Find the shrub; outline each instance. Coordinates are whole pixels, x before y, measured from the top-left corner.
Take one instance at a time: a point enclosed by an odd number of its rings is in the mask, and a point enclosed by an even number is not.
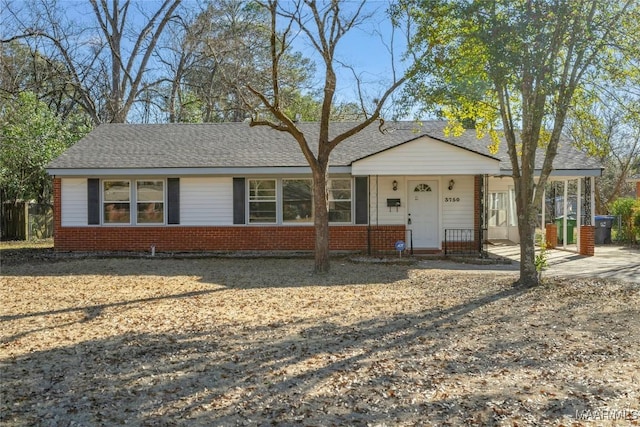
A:
[[[617,237],[618,240],[627,243],[635,243],[636,239],[637,229],[636,222],[640,220],[637,220],[636,215],[640,215],[640,204],[634,198],[619,198],[614,201],[611,206],[611,212],[612,214],[620,217],[620,223],[621,225],[620,232]]]

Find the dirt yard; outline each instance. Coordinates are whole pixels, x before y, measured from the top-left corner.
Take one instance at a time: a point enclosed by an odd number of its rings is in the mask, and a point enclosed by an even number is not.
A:
[[[355,263],[340,258],[333,261],[331,274],[320,277],[311,275],[312,259],[228,259],[96,258],[51,260],[28,255],[3,258],[0,281],[0,373],[1,379],[0,424],[7,426],[134,425],[196,425],[411,426],[415,425],[552,426],[640,425],[640,289],[639,285],[584,279],[551,281],[534,290],[513,289],[514,275],[482,275],[420,268],[420,264],[406,265]]]

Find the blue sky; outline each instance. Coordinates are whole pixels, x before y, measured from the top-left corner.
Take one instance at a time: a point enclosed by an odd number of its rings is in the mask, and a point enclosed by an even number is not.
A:
[[[377,98],[392,81],[392,65],[391,56],[385,44],[391,43],[392,26],[386,12],[390,1],[367,0],[362,13],[371,15],[371,17],[345,35],[338,46],[335,58],[353,67],[363,83],[363,89],[368,99]],[[77,26],[93,27],[97,25],[89,4],[86,0],[59,0],[59,6],[64,8],[64,14]],[[357,101],[358,97],[353,73],[338,64],[334,64],[338,77],[338,88],[335,102]],[[140,14],[138,7],[155,10],[160,2],[156,0],[134,0],[129,10],[129,16],[135,23],[135,16]],[[402,33],[396,33],[395,42],[395,65],[397,73],[402,73],[405,67],[401,60],[406,44],[402,41]],[[295,41],[294,47],[304,55],[313,59],[318,54],[300,34]],[[322,89],[324,72],[323,63],[317,60],[317,76],[314,87]],[[202,6],[204,2],[193,0],[185,0],[182,6],[192,9]],[[355,0],[345,0],[342,6],[345,12],[361,3]],[[36,4],[25,0],[11,1],[13,6],[27,6]],[[8,18],[3,13],[3,19]]]
[[[336,59],[353,67],[365,85],[363,87],[370,97],[377,97],[382,88],[386,89],[392,78],[393,65],[399,78],[407,65],[402,61],[402,56],[406,49],[406,44],[401,33],[397,31],[394,38],[394,62],[388,48],[391,43],[393,30],[390,20],[387,16],[386,10],[389,5],[389,1],[367,1],[364,12],[372,14],[371,18],[352,30],[340,41],[336,54]],[[337,95],[338,101],[357,99],[354,76],[351,71],[335,63],[335,68],[338,73],[338,90]],[[317,54],[305,40],[296,40],[295,47],[305,55],[313,58]],[[322,62],[318,61],[318,78],[322,80],[324,70]],[[347,5],[360,3],[353,1],[348,1]]]

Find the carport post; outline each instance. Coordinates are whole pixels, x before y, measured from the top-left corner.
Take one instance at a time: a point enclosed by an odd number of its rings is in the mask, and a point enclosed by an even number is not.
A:
[[[581,219],[582,195],[581,179],[577,177],[577,213],[576,211],[577,216],[576,218],[577,240],[576,240],[578,251],[580,251],[581,235],[580,231],[582,226]]]
[[[541,226],[542,230],[546,230],[546,188],[543,188],[542,200],[541,205]]]
[[[567,202],[568,194],[568,181],[566,178],[564,181],[563,205],[563,248],[566,249],[567,245],[567,235],[568,237],[567,228],[567,220],[568,200]]]
[[[590,179],[590,196],[591,216],[590,223],[591,225],[595,225],[595,177],[591,176]]]

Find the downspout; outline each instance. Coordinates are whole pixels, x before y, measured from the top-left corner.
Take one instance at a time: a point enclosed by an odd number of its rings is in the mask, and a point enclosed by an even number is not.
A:
[[[578,252],[580,252],[581,236],[580,230],[582,225],[582,202],[583,204],[582,197],[582,187],[581,178],[577,178],[577,188],[576,192],[577,194],[576,211],[577,209],[576,216],[576,227],[577,233],[576,243]]]
[[[380,177],[377,175],[376,175],[376,227],[379,227],[379,199],[378,201],[379,193],[379,182],[378,178]]]
[[[367,183],[368,187],[367,201],[368,205],[367,208],[368,212],[367,223],[367,240],[368,254],[370,257],[372,253],[371,246],[371,223],[370,219],[371,211],[371,180],[369,175]]]
[[[589,176],[590,182],[590,204],[591,208],[590,213],[591,218],[590,219],[590,225],[595,225],[595,177],[591,176],[590,178]]]
[[[567,228],[568,220],[567,216],[568,204],[567,197],[568,199],[568,180],[565,179],[563,183],[564,184],[563,195],[563,250],[564,248],[566,251],[567,245],[568,232]]]

